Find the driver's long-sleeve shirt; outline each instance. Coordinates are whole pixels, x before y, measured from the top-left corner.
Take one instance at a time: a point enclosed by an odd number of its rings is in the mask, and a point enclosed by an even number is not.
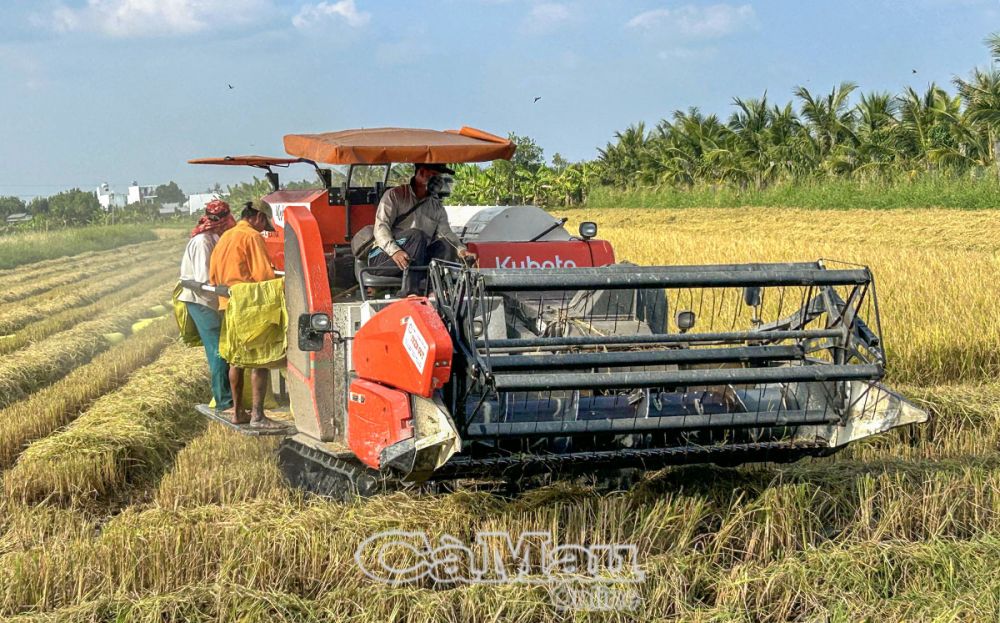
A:
[[[420,201],[417,197],[410,183],[390,189],[384,193],[376,212],[374,230],[375,245],[390,256],[400,249],[396,241],[403,231],[410,229],[418,229],[428,236],[429,240],[440,239],[446,240],[458,250],[465,250],[465,246],[450,227],[445,209],[437,197],[426,198],[421,205],[393,227],[394,223],[400,214],[404,214]]]

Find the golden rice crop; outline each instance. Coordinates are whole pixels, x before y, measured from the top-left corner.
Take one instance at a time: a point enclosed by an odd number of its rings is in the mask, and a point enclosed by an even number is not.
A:
[[[1000,221],[994,212],[959,212],[943,210],[893,211],[817,211],[786,209],[748,208],[743,209],[639,210],[579,210],[566,212],[575,220],[595,220],[601,223],[600,236],[613,242],[617,258],[643,264],[741,263],[759,261],[814,261],[820,257],[864,264],[871,266],[880,298],[884,336],[889,356],[888,369],[890,381],[924,385],[996,379],[1000,372],[1000,315],[992,312],[1000,307],[1000,290],[992,285],[1000,266]]]
[[[88,363],[72,371],[65,377],[23,400],[0,410],[0,467],[9,467],[27,443],[45,436],[67,423],[97,398],[123,383],[134,370],[150,363],[178,334],[173,318],[162,318],[150,327],[96,357]]]
[[[597,220],[621,258],[641,263],[689,263],[840,259],[872,265],[879,291],[892,385],[933,413],[933,423],[867,440],[829,459],[728,469],[701,465],[667,469],[649,476],[630,492],[610,494],[566,483],[529,491],[510,501],[470,489],[436,496],[401,493],[347,505],[305,498],[282,483],[274,455],[276,441],[242,437],[220,426],[202,427],[183,405],[208,392],[200,349],[168,349],[184,366],[153,362],[59,433],[35,442],[3,479],[8,499],[0,504],[0,613],[43,621],[437,621],[631,621],[998,620],[1000,581],[993,571],[1000,549],[1000,329],[996,315],[1000,294],[989,285],[1000,264],[1000,220],[992,213],[924,210],[886,213],[715,209],[570,211],[574,220]],[[550,531],[560,543],[636,543],[647,580],[639,585],[640,610],[570,614],[556,610],[542,588],[513,584],[494,586],[381,586],[360,574],[353,551],[363,538],[389,528],[449,534],[468,540],[479,531]],[[184,374],[201,374],[186,397],[175,388]],[[128,396],[150,395],[150,416]],[[123,495],[142,500],[117,512]]]
[[[190,407],[206,392],[207,372],[200,350],[176,344],[166,349],[154,363],[134,373],[125,385],[96,401],[64,430],[29,445],[12,469],[4,475],[4,488],[9,496],[29,502],[47,498],[82,504],[113,494],[122,493],[128,485],[141,478],[159,475],[178,449],[203,423],[203,418]]]
[[[1000,448],[1000,383],[970,383],[925,387],[906,385],[895,388],[931,413],[931,421],[923,425],[904,429],[856,442],[835,458],[841,460],[868,462],[891,457],[913,461],[975,456],[984,457],[995,455]]]
[[[612,497],[570,487],[554,487],[505,502],[483,493],[416,498],[400,494],[353,505],[320,502],[255,502],[173,509],[127,510],[104,525],[100,533],[0,556],[0,611],[13,612],[25,608],[56,608],[94,599],[132,600],[144,595],[174,594],[190,586],[231,585],[262,593],[293,594],[304,600],[323,600],[332,593],[351,600],[364,620],[388,620],[381,604],[391,599],[399,618],[422,611],[427,618],[456,616],[455,607],[497,615],[505,607],[473,587],[444,591],[426,584],[388,591],[361,575],[353,551],[364,537],[388,529],[421,530],[468,539],[477,531],[500,530],[515,534],[535,530],[551,530],[558,542],[636,543],[649,580],[641,586],[647,613],[666,614],[672,609],[729,608],[737,597],[745,601],[767,597],[770,587],[762,581],[755,594],[740,593],[747,568],[773,578],[775,570],[804,559],[821,573],[820,551],[875,550],[917,540],[935,543],[986,540],[1000,528],[1000,471],[958,468],[935,475],[861,475],[847,482],[833,473],[820,485],[782,481],[740,486],[726,478],[686,492],[678,481],[663,480],[664,490],[645,489]],[[507,597],[532,604],[526,620],[554,615],[544,597],[522,587],[502,587]],[[836,603],[838,594],[817,595],[818,603]],[[901,587],[913,586],[907,578],[898,578]]]
[[[165,313],[154,313],[151,307],[169,298],[167,292],[151,291],[131,302],[116,309],[107,310],[98,317],[51,336],[47,339],[12,353],[0,362],[0,408],[10,405],[88,361],[111,346],[111,342],[105,334],[127,331],[136,320]]]

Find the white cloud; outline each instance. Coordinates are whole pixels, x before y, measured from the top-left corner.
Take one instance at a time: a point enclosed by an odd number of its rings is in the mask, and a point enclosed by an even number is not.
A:
[[[529,14],[522,23],[522,31],[531,34],[544,34],[555,30],[562,25],[572,20],[573,15],[568,6],[561,3],[541,3],[533,6]]]
[[[86,5],[77,9],[61,4],[51,14],[47,22],[50,27],[60,32],[79,31],[91,31],[122,38],[152,36],[186,35],[212,30],[222,25],[242,25],[258,19],[270,6],[270,0],[87,0]]]
[[[328,2],[324,1],[313,5],[304,5],[292,19],[292,23],[296,28],[305,29],[317,26],[330,19],[341,19],[352,27],[360,27],[365,25],[369,22],[371,17],[370,13],[358,10],[354,0],[339,0],[335,2]]]
[[[756,25],[756,15],[752,6],[748,4],[739,5],[719,4],[702,7],[688,4],[674,9],[666,8],[647,11],[637,15],[627,22],[627,27],[640,30],[659,31],[664,30],[676,35],[692,39],[707,39],[723,37]]]

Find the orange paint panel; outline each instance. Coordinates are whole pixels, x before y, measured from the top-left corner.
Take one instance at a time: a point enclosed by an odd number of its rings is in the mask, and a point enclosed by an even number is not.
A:
[[[380,462],[381,452],[386,448],[396,443],[414,437],[414,431],[408,394],[362,379],[355,379],[349,387],[347,433],[348,445],[357,458],[370,467],[377,469],[381,467]]]
[[[445,385],[450,377],[453,344],[447,330],[433,307],[425,298],[412,297],[391,304],[374,315],[355,335],[352,353],[354,366],[358,376],[428,398]]]

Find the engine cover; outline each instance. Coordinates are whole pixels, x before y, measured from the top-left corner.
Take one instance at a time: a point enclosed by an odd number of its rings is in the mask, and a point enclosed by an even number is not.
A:
[[[450,379],[453,346],[451,338],[436,311],[425,298],[412,297],[391,304],[377,313],[357,331],[354,337],[352,356],[355,371],[359,377],[381,383],[428,399]]]

